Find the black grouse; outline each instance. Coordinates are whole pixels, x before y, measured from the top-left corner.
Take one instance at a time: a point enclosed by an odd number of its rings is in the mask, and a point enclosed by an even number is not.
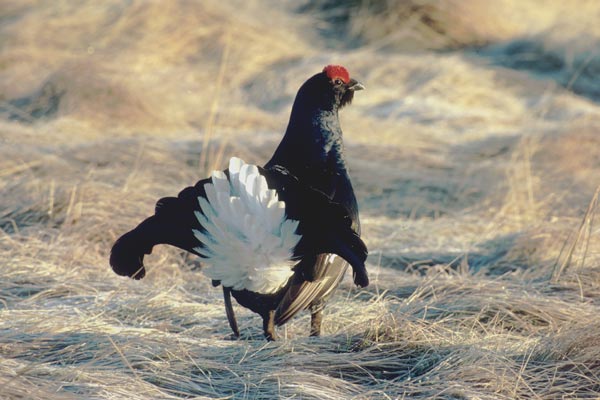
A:
[[[239,332],[231,302],[231,295],[243,306],[262,316],[265,338],[275,340],[275,325],[281,326],[298,312],[308,308],[311,312],[311,337],[320,335],[324,303],[341,281],[347,268],[351,264],[355,284],[364,288],[369,282],[365,264],[367,249],[360,237],[358,206],[346,166],[338,110],[351,103],[355,91],[365,89],[362,84],[351,78],[343,66],[329,65],[301,85],[295,99],[286,133],[271,159],[263,167],[247,164],[238,158],[231,158],[227,171],[214,171],[212,176],[184,189],[177,196],[160,199],[156,205],[155,213],[116,241],[111,250],[110,263],[116,273],[140,280],[146,274],[142,259],[158,244],[170,244],[202,257],[203,273],[212,279],[213,285],[222,285],[229,324],[237,337]]]

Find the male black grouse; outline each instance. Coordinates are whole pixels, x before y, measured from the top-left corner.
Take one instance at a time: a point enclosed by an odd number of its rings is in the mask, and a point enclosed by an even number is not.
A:
[[[117,274],[140,279],[146,275],[142,259],[158,244],[169,244],[197,255],[203,259],[203,272],[217,285],[222,284],[228,319],[234,334],[240,336],[231,302],[230,294],[243,306],[262,316],[265,338],[275,340],[275,325],[282,325],[299,311],[309,308],[311,312],[311,336],[320,335],[323,303],[339,284],[349,264],[353,267],[354,283],[363,288],[369,283],[365,264],[367,248],[360,238],[360,227],[357,203],[346,167],[338,110],[351,102],[355,91],[365,89],[362,84],[351,78],[343,66],[329,65],[302,84],[295,99],[286,133],[271,159],[263,168],[248,164],[237,158],[230,159],[228,170],[213,172],[211,176],[180,192],[178,196],[160,199],[156,205],[155,213],[116,241],[111,251],[110,264]]]

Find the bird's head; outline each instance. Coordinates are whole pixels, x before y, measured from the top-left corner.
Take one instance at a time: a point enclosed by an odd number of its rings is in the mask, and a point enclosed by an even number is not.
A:
[[[337,110],[351,103],[353,99],[355,91],[366,89],[364,85],[356,80],[351,78],[346,68],[339,65],[326,65],[322,71],[308,79],[299,90],[298,97],[302,99],[302,104],[306,105],[311,104],[321,109],[328,110]]]
[[[366,87],[361,83],[354,79],[350,78],[347,69],[339,65],[326,65],[321,73],[326,77],[328,90],[332,92],[333,94],[334,103],[340,108],[351,103],[353,99],[355,91],[362,90]]]
[[[333,163],[337,167],[344,168],[342,149],[342,133],[337,110],[347,105],[353,100],[355,90],[363,90],[364,86],[356,80],[351,78],[346,68],[338,65],[326,65],[322,71],[309,78],[299,89],[293,104],[289,122],[284,137],[279,145],[270,161],[266,164],[267,168],[277,165],[285,167],[297,177],[304,179],[306,171],[321,170],[325,168],[332,168]],[[305,177],[313,181],[315,177]]]

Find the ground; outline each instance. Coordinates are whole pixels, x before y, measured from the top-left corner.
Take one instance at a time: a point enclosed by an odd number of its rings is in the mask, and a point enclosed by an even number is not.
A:
[[[0,383],[3,398],[51,399],[300,398],[329,399],[403,398],[430,399],[600,398],[600,229],[597,222],[600,167],[600,8],[595,1],[551,2],[529,1],[349,1],[226,1],[6,1],[0,3]],[[172,248],[158,248],[147,260],[148,276],[140,282],[114,275],[107,262],[113,240],[152,213],[155,201],[197,181],[235,155],[255,164],[267,161],[282,136],[296,90],[307,78],[332,62],[342,64],[367,87],[340,114],[350,172],[359,201],[371,286],[357,290],[348,275],[326,308],[322,338],[308,338],[309,314],[303,313],[278,331],[283,340],[269,344],[262,337],[260,317],[237,306],[242,340],[231,340],[220,290],[201,274],[199,261]]]

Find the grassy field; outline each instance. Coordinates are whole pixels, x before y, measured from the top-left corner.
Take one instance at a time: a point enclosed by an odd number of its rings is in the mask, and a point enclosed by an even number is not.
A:
[[[595,1],[420,1],[352,0],[341,6],[333,0],[291,1],[70,1],[1,0],[0,5],[0,399],[178,399],[182,398],[431,399],[600,399],[600,134],[600,5]],[[201,274],[198,261],[172,248],[158,248],[147,259],[148,277],[138,282],[114,275],[107,262],[113,240],[153,212],[155,201],[197,181],[235,155],[258,164],[266,162],[283,134],[295,92],[307,78],[329,63],[341,63],[367,87],[341,115],[348,160],[360,207],[372,284],[364,290],[355,289],[348,275],[326,308],[322,338],[308,338],[309,315],[305,312],[280,330],[281,342],[263,341],[260,317],[236,305],[243,339],[231,340],[220,290]]]

